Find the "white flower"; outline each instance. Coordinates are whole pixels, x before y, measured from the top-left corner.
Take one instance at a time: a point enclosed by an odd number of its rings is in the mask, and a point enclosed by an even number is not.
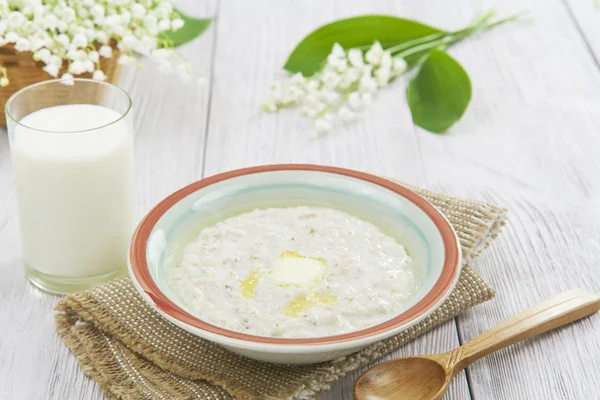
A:
[[[83,23],[84,23],[88,22],[93,23],[91,20],[87,19],[90,15],[89,10],[83,7],[81,7],[77,9],[77,13],[79,17],[80,18],[84,19]]]
[[[44,64],[48,64],[51,56],[51,54],[49,50],[45,48],[38,50],[34,55],[34,59],[36,59],[43,62]]]
[[[290,83],[297,85],[302,86],[306,83],[306,79],[303,75],[303,74],[299,72],[295,74],[290,78]]]
[[[74,85],[74,79],[73,75],[69,73],[66,73],[61,76],[61,83],[67,85],[71,86]]]
[[[28,39],[23,38],[19,38],[16,42],[15,45],[15,49],[20,52],[23,51],[27,51],[31,49],[31,44]]]
[[[386,87],[388,84],[391,77],[391,71],[389,67],[385,67],[381,66],[383,67],[378,68],[375,73],[375,80],[376,80],[379,87]],[[369,92],[369,89],[365,91]]]
[[[66,7],[63,11],[62,16],[63,20],[67,22],[67,23],[70,22],[74,21],[76,19],[76,15],[75,11],[71,8],[70,7]]]
[[[95,68],[95,64],[92,61],[88,60],[84,60],[82,63],[84,71],[87,72],[94,72]]]
[[[276,112],[278,109],[274,102],[263,102],[262,105],[262,107],[265,111],[270,112]]]
[[[100,31],[96,31],[96,36],[95,34],[96,40],[96,42],[104,44],[108,43],[109,39],[108,35],[106,32]]]
[[[298,102],[304,94],[303,90],[296,86],[291,86],[286,90],[288,91],[284,91],[283,98],[283,102],[287,104]]]
[[[12,11],[8,16],[8,22],[11,26],[15,27],[19,27],[26,19],[26,17],[21,12],[17,11]]]
[[[340,44],[336,42],[333,46],[330,54],[338,58],[343,58],[347,55],[346,54],[343,48]]]
[[[302,113],[310,118],[316,118],[321,111],[323,107],[315,106],[312,107],[307,105],[302,107],[301,111]]]
[[[103,25],[110,27],[112,29],[116,28],[117,26],[121,26],[121,17],[118,15],[109,15],[106,17],[101,17],[99,18],[103,18]]]
[[[105,8],[100,4],[95,3],[90,9],[90,14],[95,17],[104,17],[105,15]]]
[[[58,69],[62,66],[63,62],[63,59],[55,54],[54,54],[50,56],[50,58],[48,64],[53,65],[55,65],[57,68]]]
[[[7,42],[11,43],[15,43],[19,38],[19,36],[16,32],[10,31],[5,34],[5,38]]]
[[[1,47],[7,44],[8,42],[5,38],[0,36],[0,47]]]
[[[320,101],[316,94],[308,94],[304,97],[303,101],[303,105],[306,107],[313,108],[319,108]]]
[[[315,130],[317,134],[325,134],[331,132],[333,129],[333,125],[330,119],[324,116],[315,120]]]
[[[58,18],[53,14],[49,14],[44,17],[43,22],[46,29],[55,29],[57,25],[58,21]]]
[[[338,87],[342,89],[346,89],[348,88],[356,82],[360,77],[361,73],[359,69],[354,67],[355,68],[350,68],[343,74],[341,79],[338,85]]]
[[[146,14],[146,10],[145,7],[140,4],[136,3],[134,3],[131,7],[131,12],[134,18],[139,19],[140,19]]]
[[[111,58],[113,53],[113,52],[111,47],[107,45],[102,45],[98,51],[99,55],[106,58]]]
[[[69,36],[63,33],[64,34],[60,34],[55,37],[55,41],[64,47],[68,46],[70,42]]]
[[[159,32],[165,31],[170,29],[171,27],[171,22],[169,19],[163,18],[165,19],[161,19],[158,23],[158,28]]]
[[[87,54],[88,60],[89,60],[94,63],[100,62],[99,61],[99,53],[96,51],[92,51]]]
[[[123,36],[121,39],[120,44],[122,44],[126,50],[131,50],[135,49],[138,43],[138,38],[133,35],[129,35]]]
[[[161,49],[157,49],[153,51],[152,52],[152,57],[155,58],[161,59],[165,59],[169,58],[172,54],[172,53],[169,49],[165,49],[163,48]],[[186,69],[186,73],[188,68],[185,64],[180,64],[178,67],[184,66]]]
[[[95,80],[104,81],[106,78],[106,76],[102,70],[95,70],[93,73],[93,79]]]
[[[66,58],[75,61],[83,61],[87,59],[87,54],[85,51],[81,50],[76,50],[74,46],[67,51]]]
[[[67,22],[63,21],[64,20],[59,20],[57,23],[56,28],[58,31],[63,32],[67,31],[68,27],[68,26]]]
[[[334,88],[337,86],[341,79],[340,75],[335,72],[330,70],[326,70],[321,77],[321,82],[322,80],[323,85],[329,88]]]
[[[168,18],[171,14],[173,10],[173,5],[169,2],[163,2],[157,6],[154,11],[158,18]]]
[[[178,18],[172,21],[171,29],[174,31],[176,31],[180,29],[184,26],[184,22],[182,19]]]
[[[58,76],[59,68],[57,65],[53,64],[49,64],[43,67],[44,72],[45,71],[50,75],[55,78]]]
[[[131,56],[124,54],[120,56],[118,60],[118,63],[124,65],[130,65],[136,62],[136,58]]]
[[[394,74],[399,75],[403,73],[407,70],[407,64],[405,60],[403,58],[399,57],[395,57],[393,60],[392,69],[394,73]]]
[[[88,40],[86,36],[82,34],[77,34],[73,36],[72,43],[75,46],[80,48],[84,48],[87,47],[88,43]]]
[[[122,23],[127,24],[129,24],[131,21],[132,17],[131,13],[127,11],[123,11],[120,15],[120,19]]]
[[[328,105],[336,105],[340,98],[340,96],[336,91],[325,88],[324,88],[319,92],[318,93],[318,99]]]
[[[358,111],[362,110],[362,109],[364,105],[360,95],[358,92],[352,92],[348,97],[348,103],[349,105],[353,110]]]
[[[320,82],[317,80],[310,80],[306,83],[306,87],[307,91],[312,92],[318,90],[320,86]]]
[[[364,65],[363,54],[361,50],[359,49],[352,49],[348,51],[348,58],[350,62],[351,65],[355,67],[361,67]]]
[[[378,65],[380,62],[383,55],[383,49],[381,45],[378,41],[375,41],[371,48],[366,53],[365,57],[368,63],[372,65]]]
[[[392,56],[390,52],[388,51],[384,51],[382,54],[380,62],[380,67],[389,68],[393,67],[392,66]]]
[[[348,64],[346,59],[344,58],[340,58],[336,56],[333,54],[329,54],[328,57],[327,61],[327,65],[338,72],[342,72],[346,70],[348,68]]]
[[[152,14],[149,14],[143,17],[143,21],[144,27],[154,35],[154,34],[158,33],[157,23],[158,23],[157,17]]]
[[[359,82],[359,88],[361,92],[374,92],[377,90],[378,84],[376,80],[371,76],[366,74],[361,77],[361,78]]]
[[[69,72],[74,75],[79,75],[85,72],[86,71],[84,65],[82,61],[74,61],[70,64],[69,68]]]
[[[352,111],[347,107],[343,106],[338,110],[338,114],[341,120],[345,122],[349,122],[355,119],[356,117],[356,113]]]
[[[4,77],[0,78],[0,87],[4,87],[8,86],[9,82],[9,79],[7,77]]]

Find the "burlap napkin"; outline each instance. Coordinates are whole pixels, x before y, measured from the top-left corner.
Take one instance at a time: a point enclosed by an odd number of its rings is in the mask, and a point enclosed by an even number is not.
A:
[[[86,374],[96,381],[109,398],[130,399],[203,399],[220,400],[311,399],[350,372],[368,364],[465,310],[493,297],[495,292],[467,265],[469,261],[481,253],[495,237],[504,221],[506,210],[481,202],[462,200],[420,189],[413,188],[440,209],[454,226],[461,242],[465,264],[456,288],[446,302],[422,323],[394,337],[372,345],[354,354],[327,363],[295,366],[268,364],[241,357],[172,325],[147,306],[138,295],[128,278],[119,279],[93,289],[66,297],[58,302],[55,316],[58,333],[71,350]]]

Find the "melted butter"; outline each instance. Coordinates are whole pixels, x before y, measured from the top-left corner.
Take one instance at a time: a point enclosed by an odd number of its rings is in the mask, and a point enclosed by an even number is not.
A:
[[[322,292],[318,293],[310,292],[310,293],[298,296],[293,299],[287,304],[284,307],[284,314],[290,317],[296,317],[300,314],[306,311],[315,305],[320,305],[326,307],[330,307],[336,304],[338,299],[337,297],[331,294]]]
[[[254,298],[256,294],[256,288],[262,276],[262,271],[253,271],[240,283],[240,291],[243,296],[247,298]]]
[[[304,259],[308,259],[315,260],[320,262],[324,265],[327,266],[327,262],[324,258],[316,257],[310,257],[301,255],[300,253],[287,250],[286,250],[281,253],[280,258],[281,259],[288,257]]]

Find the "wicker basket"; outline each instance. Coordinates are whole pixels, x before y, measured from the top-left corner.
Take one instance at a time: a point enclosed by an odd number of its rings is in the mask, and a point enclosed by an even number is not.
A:
[[[21,89],[35,83],[54,78],[44,71],[42,68],[44,64],[33,60],[31,52],[17,52],[12,45],[6,45],[0,48],[0,65],[7,69],[8,77],[10,82],[8,86],[0,88],[0,126],[5,127],[6,125],[5,106],[6,102],[11,95]],[[121,65],[117,62],[119,55],[118,49],[113,48],[113,57],[108,59],[102,57],[100,62],[102,70],[107,77],[106,81],[115,84],[118,82],[121,70]],[[92,78],[92,73],[87,73],[76,76],[79,78]],[[60,71],[61,75],[66,67],[66,62]]]

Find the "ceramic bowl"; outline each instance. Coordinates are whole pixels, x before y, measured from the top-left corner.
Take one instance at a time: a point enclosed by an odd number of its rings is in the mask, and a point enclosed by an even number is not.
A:
[[[147,303],[172,323],[193,334],[221,345],[230,350],[248,357],[269,362],[298,364],[322,362],[348,354],[407,329],[427,317],[447,298],[458,279],[461,267],[461,256],[458,238],[449,222],[433,205],[411,190],[388,180],[364,173],[339,168],[310,165],[270,165],[227,172],[198,181],[170,195],[150,211],[140,223],[132,239],[129,257],[129,273],[136,288]],[[408,302],[394,318],[366,329],[339,335],[313,338],[276,338],[256,336],[228,330],[204,321],[186,311],[178,297],[169,287],[167,270],[173,266],[185,245],[193,240],[201,228],[213,224],[230,216],[262,207],[282,207],[300,205],[332,207],[370,221],[403,244],[414,261],[418,288]]]

